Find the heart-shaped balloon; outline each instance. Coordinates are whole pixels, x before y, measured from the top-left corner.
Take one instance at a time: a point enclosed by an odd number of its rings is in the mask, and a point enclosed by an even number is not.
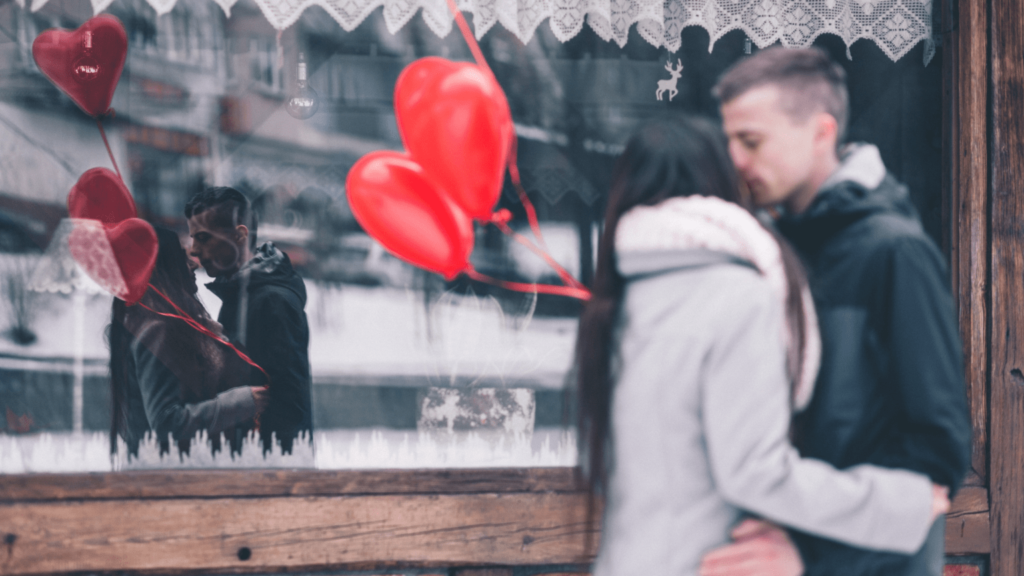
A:
[[[108,110],[125,62],[127,50],[127,38],[124,28],[118,19],[105,13],[88,20],[74,31],[50,29],[39,34],[33,42],[32,51],[35,62],[43,73],[90,116],[104,115]]]
[[[95,282],[115,296],[123,300],[130,305],[138,302],[145,293],[156,262],[158,251],[158,241],[155,231],[149,223],[137,218],[129,218],[115,225],[104,224],[96,220],[85,219],[77,220],[68,240],[71,253],[74,259]]]
[[[404,154],[390,151],[378,151],[365,155],[349,171],[346,182],[346,192],[354,215],[365,231],[396,256],[410,263],[452,279],[469,266],[469,256],[473,248],[474,238],[472,220],[447,198],[419,164]]]
[[[505,170],[514,132],[509,106],[502,90],[490,73],[471,63],[458,63],[435,57],[418,59],[403,70],[396,84],[394,100],[397,120],[402,139],[411,157],[421,165],[435,182],[472,218],[488,220],[501,192]]]
[[[93,219],[108,224],[115,224],[130,218],[137,218],[137,209],[132,197],[120,177],[105,168],[94,168],[83,173],[69,193],[67,198],[69,217],[77,219]]]

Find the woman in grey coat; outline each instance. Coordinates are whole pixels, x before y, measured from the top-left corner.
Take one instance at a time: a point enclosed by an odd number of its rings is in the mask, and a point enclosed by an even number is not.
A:
[[[802,459],[790,443],[790,416],[809,402],[821,348],[813,308],[797,259],[747,210],[719,128],[701,120],[686,118],[649,125],[632,138],[615,166],[592,297],[582,314],[577,346],[581,417],[580,427],[592,491],[605,497],[602,543],[594,568],[595,576],[697,575],[703,554],[728,542],[731,529],[747,514],[860,547],[909,553],[922,546],[932,521],[949,505],[944,493],[921,474],[863,465],[840,472],[822,461]]]
[[[120,299],[114,299],[109,335],[113,417],[111,433],[112,449],[116,449],[118,435],[126,441],[130,455],[137,455],[139,444],[149,432],[155,434],[161,453],[169,451],[171,437],[182,452],[188,453],[191,441],[200,430],[207,433],[215,451],[219,450],[222,433],[235,451],[239,450],[244,436],[254,428],[256,416],[266,402],[266,389],[249,383],[252,370],[233,350],[175,317],[184,312],[213,332],[219,332],[220,326],[212,320],[196,296],[198,288],[177,234],[170,230],[157,227],[158,254],[149,288],[138,305],[128,306]],[[159,290],[177,305],[178,311],[153,289]]]

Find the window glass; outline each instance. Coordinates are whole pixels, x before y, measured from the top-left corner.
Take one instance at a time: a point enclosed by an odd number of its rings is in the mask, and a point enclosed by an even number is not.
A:
[[[227,242],[241,220],[212,206],[185,218],[188,200],[209,187],[231,187],[246,197],[256,220],[245,228],[256,240],[244,287],[206,287],[239,279],[237,273],[215,279],[207,265],[195,270],[198,300],[186,307],[199,327],[134,306],[117,308],[110,293],[75,265],[72,237],[83,229],[68,220],[67,195],[85,171],[113,167],[96,123],[45,77],[32,59],[32,42],[41,31],[56,27],[75,29],[93,15],[86,0],[51,0],[35,13],[13,1],[0,7],[0,473],[117,470],[159,467],[256,467],[377,468],[487,466],[572,466],[577,456],[570,371],[580,302],[570,297],[511,290],[461,276],[451,279],[413,267],[387,251],[357,223],[346,197],[346,176],[359,158],[375,150],[402,150],[392,96],[402,69],[424,55],[471,61],[469,49],[457,30],[441,39],[417,16],[395,33],[389,31],[380,8],[350,32],[316,6],[281,33],[272,28],[253,1],[241,0],[226,14],[215,1],[180,0],[162,16],[143,0],[117,0],[105,11],[123,22],[128,42],[127,60],[104,125],[110,149],[140,217],[158,228],[159,253],[171,255],[167,233],[194,254],[193,243]],[[588,27],[564,44],[542,25],[527,45],[497,25],[479,42],[511,106],[523,185],[536,209],[547,253],[583,284],[591,281],[609,176],[630,134],[645,122],[684,112],[717,116],[711,89],[720,73],[752,49],[741,31],[730,32],[710,47],[706,31],[687,27],[678,53],[652,47],[633,30],[624,48],[602,40]],[[941,236],[941,57],[923,67],[923,45],[894,63],[874,44],[861,40],[848,52],[840,39],[825,35],[816,42],[848,69],[851,95],[850,138],[877,143],[890,170],[909,186],[930,234]],[[476,223],[471,263],[478,272],[509,282],[560,285],[556,270],[495,226]],[[510,228],[530,237],[526,211],[508,177],[495,208],[511,211]],[[274,364],[271,386],[290,378],[299,384],[268,398],[250,390],[266,381],[238,352]],[[166,314],[182,315],[152,293],[141,303]],[[296,96],[317,107],[307,119],[287,106]],[[300,92],[300,69],[315,94]],[[266,400],[270,407],[255,422],[256,405]],[[159,262],[173,272],[188,262]],[[168,271],[167,284],[189,284]],[[233,347],[214,341],[223,334]]]

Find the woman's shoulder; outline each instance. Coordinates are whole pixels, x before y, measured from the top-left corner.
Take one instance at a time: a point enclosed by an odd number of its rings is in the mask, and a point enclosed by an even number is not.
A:
[[[734,325],[746,322],[753,315],[763,312],[782,315],[780,304],[774,299],[768,282],[755,268],[737,263],[731,263],[670,272],[628,283],[623,308],[623,321],[644,331],[659,329],[679,335],[684,331],[708,337],[719,331],[732,331]]]
[[[168,329],[168,319],[160,316],[138,306],[134,306],[127,311],[124,317],[124,327],[131,336],[132,346],[136,346],[143,342],[156,342],[161,341],[166,337]]]
[[[627,285],[627,297],[637,299],[641,304],[653,301],[661,301],[679,305],[691,304],[704,308],[719,302],[724,304],[743,302],[764,305],[770,305],[772,290],[767,280],[754,266],[738,261],[731,261],[702,266],[668,270],[631,281]]]

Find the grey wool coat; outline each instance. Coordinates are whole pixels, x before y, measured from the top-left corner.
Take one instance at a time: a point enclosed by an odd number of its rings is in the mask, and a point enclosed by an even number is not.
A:
[[[786,350],[781,337],[784,311],[757,269],[733,255],[704,249],[619,253],[618,266],[627,283],[622,304],[613,371],[616,375],[611,410],[611,457],[601,549],[594,567],[594,576],[696,575],[702,555],[729,542],[729,531],[746,513],[860,547],[909,553],[921,547],[930,528],[931,483],[923,474],[863,465],[840,471],[821,461],[801,458],[788,440],[791,415],[790,385],[785,366]]]

